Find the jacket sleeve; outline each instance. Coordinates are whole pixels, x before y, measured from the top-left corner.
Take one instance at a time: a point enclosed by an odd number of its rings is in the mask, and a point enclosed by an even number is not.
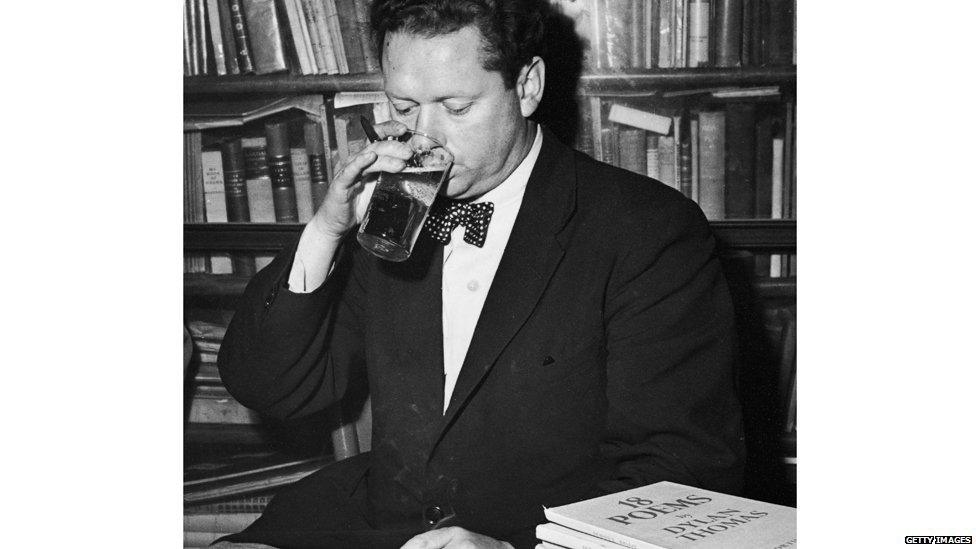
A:
[[[731,493],[741,491],[744,454],[743,428],[735,380],[735,345],[732,302],[715,250],[715,240],[699,207],[682,196],[651,209],[647,204],[635,204],[626,251],[619,255],[608,289],[606,306],[608,426],[602,453],[614,463],[614,476],[598,485],[603,494],[665,480]]]
[[[246,288],[228,328],[218,356],[218,366],[222,380],[230,393],[244,405],[274,418],[295,418],[319,411],[342,398],[347,388],[365,373],[362,313],[365,290],[359,255],[354,253],[355,246],[347,239],[339,251],[334,269],[325,282],[313,292],[301,294],[288,291],[287,282],[297,242],[280,253],[271,264],[256,274]]]

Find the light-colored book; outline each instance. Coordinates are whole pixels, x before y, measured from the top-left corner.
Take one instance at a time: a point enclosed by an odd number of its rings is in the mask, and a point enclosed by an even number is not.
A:
[[[783,219],[783,214],[784,166],[784,153],[785,143],[782,137],[777,137],[772,139],[772,182],[771,219]],[[770,277],[775,278],[783,276],[782,263],[783,256],[779,254],[771,254],[770,259]]]
[[[546,523],[536,526],[536,537],[542,542],[569,549],[622,549],[624,546],[605,540],[553,523]]]
[[[311,180],[309,168],[309,163],[307,151],[303,148],[291,148],[290,151],[298,214],[299,223],[307,223],[311,218],[314,213],[313,208],[313,201],[311,191]]]
[[[203,151],[202,156],[203,176],[206,222],[210,223],[219,222],[227,222],[227,212],[221,151]],[[232,262],[229,254],[211,254],[211,274],[233,274]]]
[[[698,202],[701,209],[709,220],[720,220],[725,218],[725,113],[721,111],[707,111],[699,113],[699,187]]]
[[[316,74],[317,70],[314,64],[314,59],[311,49],[311,43],[308,36],[307,30],[302,27],[303,22],[299,16],[301,9],[296,0],[284,0],[283,3],[286,13],[286,17],[291,33],[291,37],[298,60],[300,71],[302,75]]]
[[[710,2],[706,0],[691,0],[688,4],[688,47],[687,58],[689,67],[705,66],[708,62],[709,40],[709,24]]]
[[[609,121],[631,126],[656,133],[662,135],[667,135],[670,131],[672,120],[670,117],[659,115],[655,113],[641,110],[617,104],[612,104],[610,110],[608,117]]]
[[[768,549],[796,546],[796,509],[665,481],[646,486],[544,510],[546,518],[550,521],[574,530],[633,549],[675,549],[691,547],[698,549]]]
[[[218,75],[224,75],[228,74],[223,43],[222,29],[220,24],[218,6],[218,0],[207,0],[207,16],[214,56],[216,70]]]
[[[674,164],[675,144],[675,137],[668,136],[663,136],[658,138],[658,165],[659,181],[677,189],[676,173]]]

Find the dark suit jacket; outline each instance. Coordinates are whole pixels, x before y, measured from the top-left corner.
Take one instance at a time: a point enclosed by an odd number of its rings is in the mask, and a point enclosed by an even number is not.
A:
[[[527,544],[534,526],[545,520],[541,509],[664,479],[731,493],[740,489],[744,453],[739,403],[734,390],[732,305],[707,222],[697,206],[671,187],[595,161],[562,145],[547,131],[515,225],[486,300],[446,414],[442,413],[443,373],[441,281],[442,248],[422,235],[413,256],[404,263],[383,262],[360,250],[353,237],[347,240],[335,270],[323,286],[310,294],[293,294],[286,289],[294,249],[285,251],[250,283],[225,338],[219,359],[221,374],[230,392],[244,404],[276,417],[295,417],[321,410],[340,397],[359,375],[367,377],[373,408],[373,435],[364,488],[370,525],[380,528],[419,527],[431,515],[455,515],[450,523],[496,537]]]

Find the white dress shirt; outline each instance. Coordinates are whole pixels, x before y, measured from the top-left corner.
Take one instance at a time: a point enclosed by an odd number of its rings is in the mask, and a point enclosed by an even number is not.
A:
[[[541,128],[537,128],[534,141],[527,155],[511,174],[500,184],[475,202],[493,202],[494,208],[482,249],[463,241],[465,227],[461,224],[453,230],[449,244],[444,246],[442,283],[444,372],[444,411],[447,409],[486,297],[491,285],[509,238],[522,201],[529,177],[541,150],[542,138]]]

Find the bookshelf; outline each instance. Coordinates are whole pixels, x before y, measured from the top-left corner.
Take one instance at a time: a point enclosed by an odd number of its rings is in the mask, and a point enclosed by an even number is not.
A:
[[[796,432],[782,433],[782,425],[767,422],[762,416],[783,412],[767,402],[770,379],[780,375],[783,327],[770,320],[778,310],[791,309],[795,316],[796,298],[795,260],[780,276],[769,276],[770,254],[797,257],[795,203],[783,210],[783,220],[765,217],[709,220],[717,239],[738,315],[746,381],[743,386],[746,408],[753,406],[764,443],[750,449],[750,454],[761,453],[768,462],[754,474],[759,478],[774,469],[792,481],[795,501]],[[589,69],[580,74],[571,95],[576,104],[580,128],[586,127],[584,110],[589,109],[593,99],[626,102],[651,107],[660,106],[666,114],[719,108],[736,103],[796,107],[797,70],[795,64],[730,68],[707,67],[652,69]],[[296,65],[289,59],[290,72],[258,75],[183,76],[184,104],[307,95],[321,97],[325,106],[326,151],[334,156],[336,144],[334,96],[343,92],[382,92],[382,76],[378,72],[294,75]],[[198,256],[217,253],[272,255],[296,239],[304,225],[299,223],[186,222],[183,226],[184,253]],[[226,320],[251,275],[190,272],[184,274],[184,307],[188,321],[197,315]],[[186,445],[201,446],[209,443],[262,445],[277,444],[274,433],[282,431],[280,425],[272,430],[250,425],[189,424],[186,430]],[[694,90],[777,87],[773,96],[718,98]],[[768,498],[790,503],[790,495],[769,493]],[[314,432],[315,427],[304,426],[305,432]]]

